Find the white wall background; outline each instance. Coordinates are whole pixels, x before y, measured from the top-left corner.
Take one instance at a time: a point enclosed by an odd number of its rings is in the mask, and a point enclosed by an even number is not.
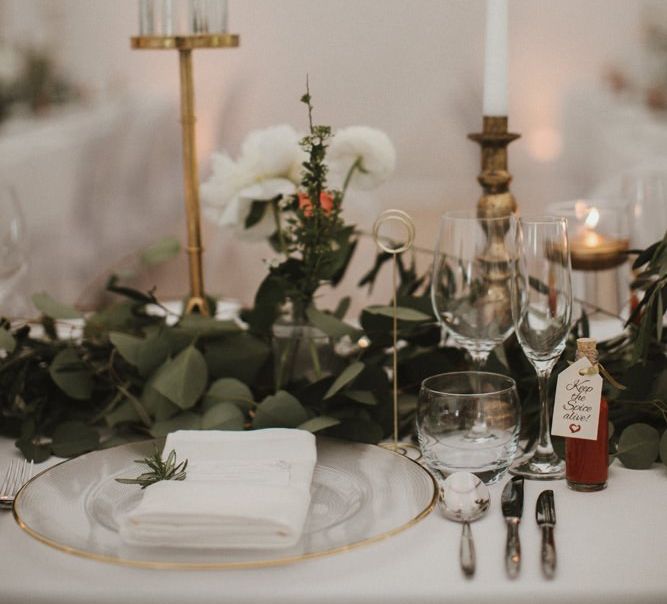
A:
[[[200,156],[203,174],[211,151],[220,145],[234,154],[248,130],[284,122],[303,128],[307,118],[299,99],[309,73],[318,121],[336,126],[367,124],[386,130],[398,149],[397,175],[371,198],[358,199],[371,210],[354,212],[353,218],[369,226],[380,207],[398,206],[421,215],[418,241],[429,246],[435,233],[432,217],[446,208],[472,206],[480,193],[475,179],[479,165],[478,149],[465,135],[480,128],[482,87],[485,3],[479,0],[230,0],[230,30],[241,35],[240,49],[198,52],[195,60]],[[638,53],[641,2],[634,0],[510,0],[510,127],[523,135],[511,148],[510,167],[515,179],[512,187],[523,210],[540,208],[547,202],[579,196],[578,183],[565,179],[561,168],[570,150],[562,146],[561,112],[565,96],[574,86],[599,84],[606,65],[620,59],[627,61]],[[129,37],[138,30],[136,0],[3,0],[3,35],[21,40],[31,36],[52,44],[61,64],[98,94],[113,95],[126,91],[177,96],[177,60],[173,52],[138,52],[129,50]]]

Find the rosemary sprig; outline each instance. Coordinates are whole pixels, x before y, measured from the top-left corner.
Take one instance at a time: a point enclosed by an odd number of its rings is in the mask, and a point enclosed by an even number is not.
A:
[[[176,465],[176,455],[175,450],[171,450],[166,460],[163,460],[157,447],[155,447],[153,456],[134,461],[148,466],[151,471],[143,473],[135,478],[117,478],[116,481],[125,484],[140,484],[142,489],[163,480],[176,480],[181,481],[185,479],[188,459]]]

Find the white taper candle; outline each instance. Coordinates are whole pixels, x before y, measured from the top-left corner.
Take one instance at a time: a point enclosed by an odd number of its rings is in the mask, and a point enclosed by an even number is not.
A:
[[[508,67],[507,63],[508,57],[508,0],[487,0],[485,62],[483,108],[483,116],[506,116],[508,112]]]

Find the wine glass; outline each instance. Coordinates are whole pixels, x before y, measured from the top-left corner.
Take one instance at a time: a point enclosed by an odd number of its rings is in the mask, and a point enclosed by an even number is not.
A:
[[[443,213],[434,258],[431,289],[432,304],[436,315],[444,325],[457,345],[469,351],[477,371],[482,369],[492,349],[505,340],[513,328],[509,299],[510,295],[510,280],[512,260],[510,255],[516,222],[512,216],[496,218],[480,218],[473,212],[455,212]]]
[[[539,436],[535,447],[526,458],[517,461],[510,468],[510,473],[533,479],[559,479],[564,477],[565,464],[554,451],[551,441],[547,385],[551,370],[564,350],[571,323],[572,301],[570,254],[566,219],[555,217],[520,218],[516,231],[516,246],[517,260],[515,276],[512,280],[512,312],[517,338],[525,354],[537,372],[540,398],[540,419]]]
[[[455,343],[469,352],[477,372],[482,369],[492,349],[503,342],[513,329],[510,305],[510,279],[512,272],[511,244],[515,227],[514,217],[480,218],[475,212],[455,211],[445,213],[441,219],[439,235],[435,251],[431,287],[432,304],[436,315],[448,331]],[[495,434],[488,428],[483,407],[479,405],[475,422],[463,438],[482,443],[496,438]]]
[[[22,212],[16,196],[10,187],[0,187],[0,315],[8,316],[17,313],[21,304],[18,287],[27,270],[28,262],[28,242]]]

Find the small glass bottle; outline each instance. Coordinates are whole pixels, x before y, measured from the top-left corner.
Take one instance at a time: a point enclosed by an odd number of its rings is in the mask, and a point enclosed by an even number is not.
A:
[[[600,409],[597,436],[597,440],[566,438],[566,473],[567,485],[571,490],[586,492],[598,491],[606,488],[608,476],[608,405],[606,399],[602,397],[600,403]],[[596,347],[596,340],[589,338],[578,338],[577,343],[576,361],[585,356],[594,367],[598,361],[598,355]]]

